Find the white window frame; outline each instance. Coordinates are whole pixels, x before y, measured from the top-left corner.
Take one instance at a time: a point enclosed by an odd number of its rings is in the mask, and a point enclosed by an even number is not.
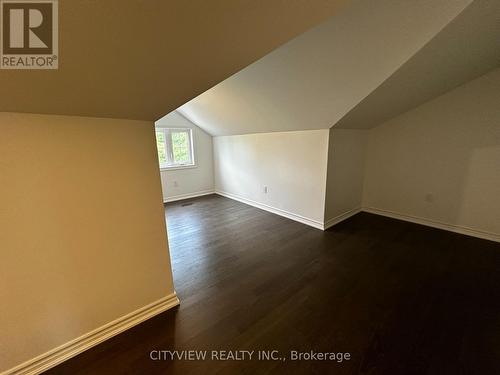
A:
[[[155,130],[155,138],[157,132],[161,132],[164,134],[165,144],[165,148],[167,156],[167,164],[161,164],[159,160],[160,170],[168,170],[179,169],[194,168],[196,167],[195,158],[193,136],[193,129],[189,128],[169,128],[157,127]],[[190,155],[191,162],[182,164],[183,163],[174,163],[173,160],[172,139],[171,136],[172,132],[184,132],[188,134],[188,138]]]

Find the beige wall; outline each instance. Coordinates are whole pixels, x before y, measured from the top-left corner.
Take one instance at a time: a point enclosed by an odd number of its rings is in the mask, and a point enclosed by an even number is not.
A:
[[[500,238],[500,68],[485,75],[418,107],[371,130],[368,145],[363,205],[367,207],[470,229]]]
[[[52,349],[113,320],[172,293],[173,287],[158,166],[152,122],[145,122],[90,118],[0,113],[0,302],[0,372]]]
[[[196,166],[194,168],[163,170],[161,172],[161,178],[164,202],[183,198],[188,196],[202,193],[213,192],[214,188],[213,157],[213,152],[212,137],[187,119],[174,111],[164,117],[156,122],[156,127],[173,128],[192,128],[194,148],[194,154]]]
[[[348,214],[353,213],[357,210],[361,209],[364,177],[366,147],[368,131],[364,130],[334,129],[330,129],[328,157],[326,198],[325,209],[325,222],[332,220],[339,219]]]
[[[265,133],[247,135],[214,137],[214,163],[216,191],[225,193],[237,198],[244,199],[247,203],[264,205],[273,209],[280,210],[276,213],[292,215],[295,220],[305,219],[307,224],[322,226],[324,218],[324,209],[329,130],[316,130],[312,131]],[[264,186],[268,186],[268,192],[264,194]]]

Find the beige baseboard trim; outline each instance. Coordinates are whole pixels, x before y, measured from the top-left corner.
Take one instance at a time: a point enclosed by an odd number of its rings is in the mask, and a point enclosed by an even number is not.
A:
[[[317,229],[323,229],[323,223],[285,210],[280,209],[261,203],[229,193],[217,190],[214,190],[216,194],[241,202],[260,209],[273,213],[304,224],[311,226]]]
[[[170,197],[164,197],[162,202],[167,203],[196,197],[213,194],[216,192],[213,190],[203,190],[205,191],[193,192],[195,193],[182,194]]]
[[[479,238],[493,241],[500,242],[500,234],[493,233],[458,225],[445,223],[430,219],[403,214],[372,207],[363,207],[362,211],[392,218],[441,229]]]
[[[144,321],[173,307],[179,304],[179,300],[174,291],[174,293],[115,320],[71,341],[52,350],[2,373],[1,375],[34,375],[39,374],[65,361],[102,342]]]
[[[360,212],[361,212],[361,208],[359,207],[345,212],[333,218],[326,220],[324,226],[324,230],[325,230],[349,218],[355,215]]]

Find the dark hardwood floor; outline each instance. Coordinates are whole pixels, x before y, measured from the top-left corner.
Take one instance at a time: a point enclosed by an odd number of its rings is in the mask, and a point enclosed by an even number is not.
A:
[[[214,195],[166,205],[171,254],[176,288],[181,301],[180,307],[162,314],[50,370],[48,374],[319,374],[421,375],[500,374],[500,244],[365,213],[359,214],[325,232],[289,220],[223,197]],[[288,357],[291,350],[306,352],[349,352],[351,357],[343,362],[329,361],[252,361],[154,361],[149,358],[151,350],[279,350],[281,356]]]

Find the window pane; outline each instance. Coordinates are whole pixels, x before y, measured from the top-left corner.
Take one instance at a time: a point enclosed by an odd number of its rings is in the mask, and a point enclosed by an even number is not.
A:
[[[167,159],[167,154],[165,140],[165,133],[162,131],[156,131],[156,137],[157,145],[158,157],[160,165],[166,165],[168,160]]]
[[[172,131],[171,135],[172,141],[172,146],[173,162],[176,164],[191,164],[191,155],[189,137],[189,133],[185,131],[180,132]]]

